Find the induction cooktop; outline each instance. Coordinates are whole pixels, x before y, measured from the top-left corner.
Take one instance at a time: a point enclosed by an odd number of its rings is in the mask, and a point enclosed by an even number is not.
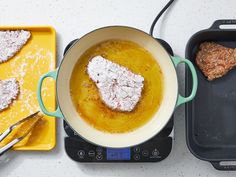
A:
[[[95,163],[115,163],[120,162],[133,163],[158,162],[164,160],[171,153],[174,136],[173,125],[173,120],[174,116],[172,116],[170,120],[163,130],[158,134],[151,139],[139,145],[132,147],[117,149],[108,148],[102,147],[92,144],[88,142],[82,138],[75,132],[71,129],[69,125],[64,121],[64,129],[67,135],[64,140],[65,146],[65,150],[68,156],[72,159],[78,162]],[[169,53],[171,55],[173,55],[173,51],[168,43],[161,39],[157,39],[162,45]],[[71,46],[75,42],[80,39],[75,39],[68,44],[64,51],[64,55]]]

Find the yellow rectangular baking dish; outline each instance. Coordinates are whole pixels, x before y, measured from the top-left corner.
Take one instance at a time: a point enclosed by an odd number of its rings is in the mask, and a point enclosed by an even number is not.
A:
[[[45,26],[17,26],[13,27],[9,26],[0,27],[0,30],[27,30],[31,32],[31,38],[23,48],[12,58],[6,62],[0,64],[0,80],[11,78],[16,78],[20,85],[20,93],[18,97],[9,108],[1,112],[0,113],[0,133],[4,132],[9,126],[17,122],[32,113],[40,109],[37,99],[37,89],[38,81],[41,75],[55,69],[56,65],[56,32],[53,27]],[[56,145],[56,123],[55,118],[46,116],[36,125],[31,134],[14,147],[14,150],[51,150]],[[49,110],[55,110],[56,103],[55,100],[55,83],[50,82],[50,78],[45,80],[42,91],[43,99],[45,104]]]

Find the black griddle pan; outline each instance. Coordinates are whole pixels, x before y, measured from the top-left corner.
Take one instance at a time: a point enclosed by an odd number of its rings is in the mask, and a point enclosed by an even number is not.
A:
[[[192,154],[193,154],[198,158],[210,162],[217,170],[236,170],[236,163],[228,163],[236,160],[236,67],[221,78],[209,82],[195,63],[195,58],[200,44],[205,41],[212,41],[227,47],[236,48],[236,29],[222,29],[221,25],[229,27],[236,24],[236,20],[216,20],[209,29],[203,30],[193,35],[188,42],[186,48],[186,58],[192,61],[196,68],[199,81],[198,91],[194,100],[186,104],[186,131],[187,145]],[[185,87],[187,95],[191,93],[192,79],[190,71],[186,68],[186,83]]]

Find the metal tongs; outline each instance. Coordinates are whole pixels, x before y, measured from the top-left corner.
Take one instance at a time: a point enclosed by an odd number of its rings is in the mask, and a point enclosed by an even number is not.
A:
[[[9,150],[16,144],[25,138],[31,131],[34,127],[34,126],[37,121],[27,129],[27,131],[22,134],[24,135],[21,135],[10,142],[4,146],[0,148],[0,156],[2,155]],[[0,142],[4,140],[14,129],[23,123],[29,120],[30,119],[35,117],[39,112],[39,111],[36,112],[28,116],[14,124],[9,127],[6,131],[1,134],[0,135]]]

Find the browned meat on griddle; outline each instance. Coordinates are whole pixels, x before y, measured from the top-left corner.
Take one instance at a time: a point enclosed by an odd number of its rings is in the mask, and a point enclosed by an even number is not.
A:
[[[200,45],[199,51],[197,52],[196,61],[197,64],[207,78],[209,80],[213,80],[217,78],[221,77],[234,67],[236,66],[236,49],[230,48],[228,48],[213,42],[205,42]]]

